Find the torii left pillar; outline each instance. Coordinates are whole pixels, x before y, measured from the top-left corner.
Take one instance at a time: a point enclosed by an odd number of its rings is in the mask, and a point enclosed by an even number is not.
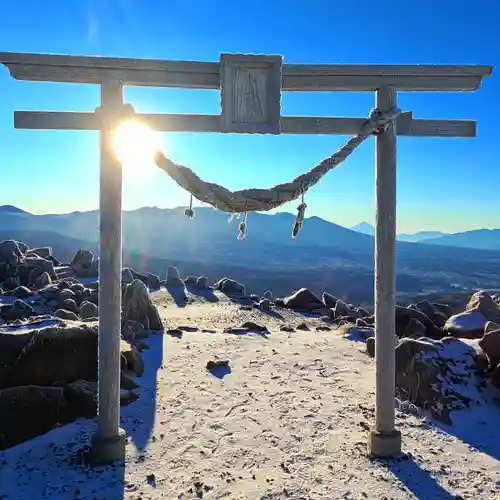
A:
[[[101,85],[101,106],[100,113],[102,120],[100,135],[100,194],[99,215],[100,219],[99,304],[98,385],[98,429],[92,440],[92,458],[97,462],[107,463],[123,459],[125,455],[125,432],[120,427],[120,356],[121,310],[122,226],[122,165],[114,153],[112,145],[112,134],[124,110],[123,93],[123,84],[115,80],[102,80]]]

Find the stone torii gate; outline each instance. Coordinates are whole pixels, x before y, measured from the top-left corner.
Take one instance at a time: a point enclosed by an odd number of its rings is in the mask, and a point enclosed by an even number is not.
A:
[[[281,56],[222,54],[219,62],[176,61],[35,54],[0,53],[0,62],[7,66],[14,78],[21,80],[97,84],[101,86],[101,108],[93,112],[14,112],[14,126],[21,129],[100,130],[100,260],[98,426],[92,444],[96,459],[108,462],[124,457],[126,436],[119,426],[120,342],[122,239],[122,166],[111,149],[111,134],[116,126],[133,111],[123,101],[123,86],[148,86],[212,89],[221,90],[221,115],[161,114],[135,114],[135,118],[156,130],[201,132],[293,134],[357,134],[365,118],[281,116],[281,91],[376,91],[376,107],[383,112],[397,107],[397,91],[424,92],[473,91],[479,88],[483,78],[491,74],[492,68],[487,66],[383,65],[309,65],[283,64]],[[413,119],[412,113],[403,113],[376,136],[376,224],[375,247],[376,399],[375,425],[368,435],[368,452],[380,457],[394,456],[401,451],[401,435],[395,428],[395,308],[396,136],[475,137],[475,121]]]

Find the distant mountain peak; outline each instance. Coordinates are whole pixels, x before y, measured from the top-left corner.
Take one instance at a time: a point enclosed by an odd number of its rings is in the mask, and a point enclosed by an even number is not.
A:
[[[367,234],[372,236],[375,234],[375,230],[374,226],[367,222],[362,222],[360,223],[355,225],[350,228],[352,230],[360,233]]]
[[[25,214],[29,213],[25,211],[12,205],[4,205],[0,206],[0,213],[3,214]]]

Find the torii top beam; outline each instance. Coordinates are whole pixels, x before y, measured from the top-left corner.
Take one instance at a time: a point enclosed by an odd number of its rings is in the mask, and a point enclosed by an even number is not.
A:
[[[220,62],[169,61],[165,60],[120,58],[18,53],[5,52],[0,54],[0,62],[8,67],[12,76],[19,80],[88,83],[98,84],[104,79],[116,79],[127,85],[213,89],[220,89]],[[392,86],[398,91],[473,91],[478,89],[483,78],[490,75],[492,71],[492,66],[438,65],[309,65],[283,64],[282,91],[374,91],[385,86]]]

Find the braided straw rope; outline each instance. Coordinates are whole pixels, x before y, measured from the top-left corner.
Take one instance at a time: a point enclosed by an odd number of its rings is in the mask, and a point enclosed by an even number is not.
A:
[[[158,151],[155,156],[155,163],[163,170],[181,187],[189,192],[200,201],[207,203],[220,210],[233,213],[242,213],[254,211],[268,211],[301,197],[306,191],[319,182],[324,175],[344,161],[365,139],[372,135],[384,132],[390,122],[396,118],[402,111],[398,108],[394,108],[384,113],[377,109],[372,110],[369,117],[361,127],[357,135],[348,140],[338,151],[307,172],[297,177],[288,183],[280,184],[268,189],[258,189],[254,188],[237,191],[231,191],[215,183],[206,182],[199,178],[190,168],[176,163]]]

